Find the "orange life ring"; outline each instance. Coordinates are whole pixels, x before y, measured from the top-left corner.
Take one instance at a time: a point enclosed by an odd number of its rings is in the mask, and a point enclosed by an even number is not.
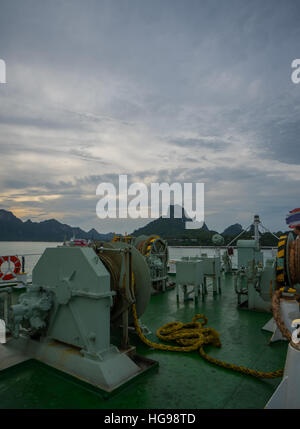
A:
[[[0,258],[0,279],[4,281],[13,279],[16,276],[13,274],[17,274],[20,273],[21,269],[21,263],[18,257],[16,256],[3,256],[1,257]],[[14,270],[9,273],[5,274],[1,271],[1,267],[4,262],[13,262],[14,264]]]

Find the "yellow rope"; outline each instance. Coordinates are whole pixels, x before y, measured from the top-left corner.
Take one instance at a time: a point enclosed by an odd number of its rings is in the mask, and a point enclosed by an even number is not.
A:
[[[195,315],[190,323],[173,322],[165,324],[157,330],[156,334],[161,341],[174,341],[181,346],[173,346],[162,344],[152,342],[145,337],[139,325],[135,304],[132,304],[132,310],[135,327],[140,339],[148,346],[159,350],[185,352],[188,352],[198,350],[201,356],[208,361],[216,365],[242,373],[258,378],[269,378],[267,379],[282,377],[283,373],[283,369],[270,372],[264,372],[251,369],[233,364],[227,363],[211,357],[204,352],[204,345],[209,344],[213,345],[217,347],[221,347],[219,334],[214,328],[204,328],[208,321],[207,317],[202,314]]]

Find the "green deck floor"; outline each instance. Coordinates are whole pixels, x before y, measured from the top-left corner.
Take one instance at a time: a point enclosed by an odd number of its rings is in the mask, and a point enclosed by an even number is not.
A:
[[[27,362],[0,373],[0,408],[60,408],[151,409],[190,409],[263,408],[281,380],[259,380],[215,366],[203,360],[198,352],[186,353],[167,352],[152,350],[142,344],[135,335],[131,333],[131,343],[136,345],[138,353],[159,362],[159,368],[137,379],[106,400],[101,393],[88,388],[75,379],[36,361]],[[154,333],[148,337],[156,342],[155,330],[163,324],[176,320],[190,322],[194,314],[201,312],[208,316],[208,326],[217,329],[221,335],[222,348],[218,349],[211,346],[206,347],[206,351],[211,355],[226,361],[265,371],[278,369],[284,366],[287,347],[287,342],[281,341],[269,345],[270,334],[260,329],[271,318],[270,314],[236,309],[237,299],[233,289],[232,278],[222,279],[222,295],[214,297],[210,286],[205,302],[200,301],[197,305],[192,302],[177,304],[175,290],[151,297],[151,301],[141,321]]]

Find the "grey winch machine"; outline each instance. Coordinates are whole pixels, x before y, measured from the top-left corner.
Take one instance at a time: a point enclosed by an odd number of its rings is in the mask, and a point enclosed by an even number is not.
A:
[[[19,298],[19,302],[12,305],[10,287],[0,293],[4,300],[3,313],[0,318],[6,321],[7,342],[0,345],[0,370],[31,358],[37,359],[109,392],[156,364],[154,361],[136,356],[135,348],[129,345],[128,330],[133,321],[131,306],[135,302],[138,318],[142,315],[148,304],[151,292],[151,280],[148,266],[138,250],[127,243],[94,243],[92,247],[84,246],[62,246],[46,249],[33,270],[32,283]]]
[[[271,312],[271,299],[273,291],[276,286],[276,258],[267,259],[264,265],[264,256],[259,243],[259,225],[269,232],[261,223],[258,215],[255,215],[253,223],[249,226],[253,226],[254,232],[254,236],[252,240],[237,240],[237,269],[234,273],[234,285],[238,298],[238,307],[253,310],[264,311]],[[244,231],[241,232],[228,246],[235,240],[241,236]],[[241,297],[247,298],[243,301]]]
[[[268,259],[264,266],[263,255],[259,245],[259,239],[258,226],[260,222],[258,216],[254,217],[254,240],[239,240],[237,243],[238,269],[234,274],[234,282],[235,290],[238,296],[238,307],[253,310],[272,312],[272,298],[276,290],[282,289],[283,294],[280,304],[280,310],[281,316],[288,330],[291,331],[291,323],[293,319],[300,318],[299,305],[295,295],[300,293],[300,288],[296,273],[300,266],[300,256],[295,257],[295,251],[299,246],[300,240],[296,238],[292,232],[285,234],[278,238],[278,245],[276,255],[273,259]],[[262,329],[273,333],[270,342],[280,340],[285,340],[279,329],[275,320],[272,318]],[[242,296],[247,298],[241,303]]]

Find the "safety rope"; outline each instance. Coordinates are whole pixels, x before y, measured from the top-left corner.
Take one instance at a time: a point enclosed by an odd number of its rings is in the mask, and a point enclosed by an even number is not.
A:
[[[282,291],[278,289],[274,293],[272,297],[272,310],[274,319],[279,329],[283,336],[284,337],[288,339],[288,341],[291,341],[291,334],[289,330],[287,329],[281,316],[280,309],[280,299],[282,295]]]
[[[214,328],[205,328],[204,325],[206,325],[208,321],[207,317],[202,314],[198,314],[193,317],[192,322],[187,323],[177,322],[168,323],[159,328],[156,333],[159,339],[165,341],[174,341],[181,346],[173,346],[162,344],[152,342],[145,337],[139,325],[135,303],[132,306],[132,311],[135,328],[141,340],[147,345],[152,348],[160,350],[182,352],[187,352],[199,350],[200,355],[206,360],[216,365],[235,371],[258,378],[270,379],[280,377],[283,375],[283,369],[270,372],[259,371],[242,366],[237,365],[224,362],[220,360],[207,355],[204,350],[204,345],[210,344],[221,348],[221,343],[219,334]],[[203,319],[200,323],[199,319]]]

